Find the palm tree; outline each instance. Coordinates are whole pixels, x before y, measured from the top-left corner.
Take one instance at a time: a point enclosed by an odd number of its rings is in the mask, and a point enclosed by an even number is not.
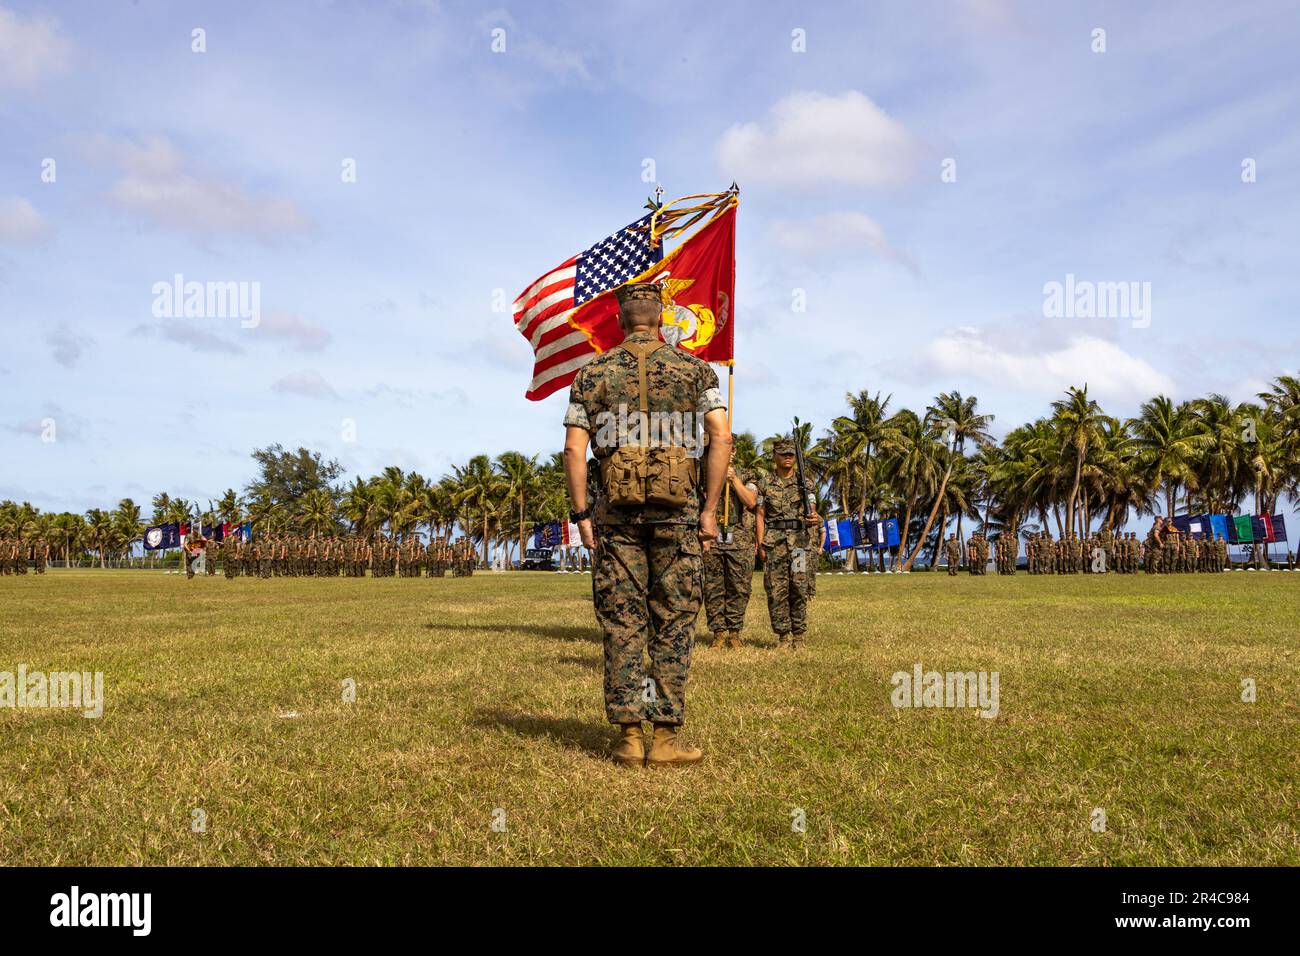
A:
[[[1053,401],[1052,406],[1054,412],[1053,423],[1058,432],[1063,449],[1074,451],[1073,483],[1066,504],[1066,526],[1081,536],[1086,536],[1086,515],[1082,514],[1080,494],[1084,463],[1090,448],[1101,440],[1103,414],[1097,402],[1088,398],[1086,383],[1082,389],[1072,386],[1068,388],[1065,399]],[[1074,519],[1077,512],[1081,516],[1077,529]]]
[[[958,457],[964,457],[967,441],[972,442],[981,449],[993,443],[987,430],[994,417],[977,412],[978,400],[975,396],[963,397],[961,392],[955,392],[941,393],[936,399],[934,404],[927,408],[926,419],[928,423],[941,429],[946,435],[945,444],[951,444]],[[957,511],[957,529],[958,539],[962,537],[962,512]]]
[[[921,531],[915,548],[907,558],[901,569],[906,572],[910,570],[916,558],[924,546],[938,511],[943,502],[956,460],[960,457],[954,440],[951,445],[940,440],[947,435],[952,435],[950,431],[941,431],[933,425],[923,426],[918,453],[920,457],[920,466],[916,474],[917,483],[914,487],[918,504],[934,494],[934,502]],[[942,475],[935,489],[933,479],[942,467]]]
[[[374,531],[375,497],[373,484],[356,477],[352,483],[343,493],[339,513],[349,522],[350,530],[354,533],[369,537]]]
[[[119,503],[112,515],[114,530],[116,536],[124,552],[129,551],[137,541],[143,540],[144,524],[141,518],[141,509],[131,498],[124,498]]]
[[[892,418],[899,435],[895,449],[889,458],[889,480],[896,485],[904,506],[904,517],[900,525],[899,557],[906,560],[899,570],[909,570],[916,555],[914,551],[908,558],[912,512],[920,507],[939,486],[946,462],[939,434],[912,411],[905,408]]]
[[[330,492],[322,488],[314,488],[305,492],[299,502],[297,521],[299,527],[308,534],[331,535],[337,530],[334,499]]]
[[[113,518],[111,513],[96,508],[86,511],[87,539],[93,549],[98,552],[101,569],[107,567],[106,560],[108,551],[114,538]]]
[[[1190,404],[1192,419],[1190,427],[1203,441],[1190,463],[1187,478],[1190,492],[1195,493],[1204,511],[1214,513],[1225,510],[1230,502],[1240,497],[1246,477],[1247,454],[1244,445],[1250,433],[1246,425],[1246,406],[1233,407],[1225,396],[1214,394],[1193,400]]]
[[[63,546],[65,567],[71,567],[71,557],[74,547],[80,549],[82,539],[85,533],[86,525],[82,515],[64,512],[55,516],[51,526],[52,536],[56,536],[63,541]]]
[[[453,496],[457,506],[464,509],[464,513],[481,525],[482,535],[482,562],[487,565],[492,521],[498,517],[497,511],[509,487],[508,480],[495,469],[487,455],[476,455],[463,467],[454,466],[454,478],[457,488]],[[469,528],[467,520],[462,522],[462,526]]]
[[[1191,407],[1186,403],[1175,405],[1171,399],[1161,395],[1142,405],[1138,416],[1127,424],[1135,439],[1135,449],[1147,474],[1147,480],[1153,487],[1163,488],[1165,499],[1165,517],[1174,515],[1179,490],[1191,473],[1191,466],[1197,452],[1205,443],[1205,436],[1196,432]]]
[[[887,450],[900,439],[897,428],[886,415],[892,395],[881,398],[879,393],[873,396],[864,390],[855,394],[847,393],[845,397],[849,405],[849,415],[836,418],[832,427],[843,455],[860,466],[856,473],[860,481],[860,490],[854,514],[860,520],[866,515],[868,490],[865,483],[866,466],[875,450]]]
[[[218,500],[216,504],[216,510],[221,523],[235,525],[241,523],[243,500],[235,489],[227,489]]]
[[[497,469],[508,481],[505,497],[506,501],[518,504],[518,544],[521,563],[525,547],[525,526],[526,504],[530,496],[539,490],[540,480],[537,456],[528,457],[517,451],[507,451],[498,456],[495,465]]]

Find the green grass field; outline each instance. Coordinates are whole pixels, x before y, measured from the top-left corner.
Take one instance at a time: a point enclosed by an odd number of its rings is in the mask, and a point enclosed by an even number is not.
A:
[[[99,720],[67,710],[0,709],[0,864],[1010,864],[1300,864],[1300,573],[1173,577],[820,577],[806,651],[775,651],[758,578],[742,651],[695,650],[686,735],[708,753],[698,768],[658,772],[617,768],[605,758],[615,738],[601,706],[601,652],[586,575],[479,574],[470,579],[196,580],[154,572],[57,572],[0,579],[0,670],[102,670],[106,710]],[[1000,715],[992,721],[958,710],[894,709],[890,676],[919,662],[927,669],[1000,672]],[[1258,702],[1241,702],[1243,677],[1257,681]],[[1106,811],[1106,832],[1091,829],[1093,808]],[[206,813],[206,833],[191,832],[194,809]],[[356,702],[341,699],[347,678],[356,681]]]

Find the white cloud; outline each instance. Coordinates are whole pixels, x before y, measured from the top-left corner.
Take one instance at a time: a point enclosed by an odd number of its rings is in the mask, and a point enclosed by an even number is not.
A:
[[[881,258],[893,261],[916,273],[916,266],[909,256],[891,245],[886,239],[883,228],[874,220],[864,214],[852,212],[834,212],[803,220],[776,220],[770,226],[774,241],[786,251],[808,260],[820,260],[866,249]]]
[[[914,175],[921,150],[911,133],[861,92],[849,91],[836,96],[813,92],[796,92],[775,103],[765,121],[734,125],[724,133],[718,145],[718,158],[725,174],[743,185],[755,182],[777,186],[804,187],[847,185],[886,190],[904,184]]]
[[[47,17],[21,18],[11,10],[0,8],[0,89],[33,89],[45,78],[64,69],[70,57],[70,44],[60,35],[57,21]]]
[[[930,343],[923,352],[923,364],[936,374],[963,375],[975,380],[1004,387],[1014,387],[1037,396],[1056,395],[1070,386],[1088,385],[1090,393],[1099,399],[1127,401],[1143,401],[1156,394],[1175,394],[1176,386],[1172,379],[1143,360],[1127,353],[1115,343],[1090,335],[1073,335],[1057,346],[1037,351],[1013,344],[995,341],[979,329],[964,327],[944,334]]]
[[[272,313],[263,317],[257,328],[257,334],[286,341],[295,349],[302,352],[314,352],[322,350],[332,339],[329,332],[302,316],[283,313]]]
[[[305,370],[285,376],[272,384],[272,390],[284,394],[294,394],[314,398],[337,398],[338,394],[317,370]]]
[[[53,228],[26,199],[18,197],[0,198],[0,242],[23,245],[40,243],[49,239],[53,234]]]
[[[152,325],[141,325],[134,328],[131,334],[138,337],[146,337],[155,335],[168,342],[187,347],[197,352],[235,355],[244,353],[242,348],[211,331],[198,325],[194,320],[171,319]]]
[[[240,186],[211,171],[199,168],[165,138],[153,136],[141,143],[99,136],[92,144],[95,154],[121,170],[122,175],[108,191],[108,199],[114,204],[157,225],[202,238],[225,235],[254,237],[266,242],[313,232],[314,225],[292,200],[249,194]]]

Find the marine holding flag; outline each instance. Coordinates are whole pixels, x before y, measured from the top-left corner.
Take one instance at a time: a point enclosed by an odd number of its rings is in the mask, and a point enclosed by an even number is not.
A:
[[[663,287],[641,282],[617,290],[624,339],[586,363],[573,380],[567,414],[564,459],[568,489],[582,541],[594,552],[593,592],[596,615],[604,634],[604,694],[607,719],[620,727],[621,737],[613,756],[619,765],[663,767],[695,764],[704,754],[679,738],[701,594],[701,557],[717,535],[716,512],[733,445],[716,373],[707,363],[660,339]],[[601,491],[593,511],[588,496],[588,444],[597,459]],[[698,419],[708,437],[702,470],[694,423]],[[641,721],[654,725],[652,745],[646,746]]]
[[[732,449],[730,423],[715,373],[707,362],[732,362],[736,187],[725,192],[684,197],[666,205],[649,203],[650,213],[560,264],[527,287],[513,305],[514,325],[533,347],[535,363],[526,398],[537,401],[570,384],[564,460],[574,523],[593,556],[593,601],[604,636],[604,691],[607,718],[622,730],[613,758],[621,765],[676,766],[696,763],[704,754],[676,736],[685,714],[685,693],[701,599],[701,558],[717,536],[716,512]],[[679,236],[703,220],[705,225],[665,256],[662,240]],[[653,741],[646,747],[642,721],[654,724]],[[701,464],[700,431],[708,438]]]

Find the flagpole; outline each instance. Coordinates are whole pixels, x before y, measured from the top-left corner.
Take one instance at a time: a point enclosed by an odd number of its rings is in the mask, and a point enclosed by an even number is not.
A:
[[[728,393],[727,410],[728,432],[732,439],[734,452],[734,434],[732,436],[734,395],[734,325],[732,332],[733,340],[732,356],[728,364]],[[729,477],[726,481],[724,500],[724,529],[729,526],[730,482]],[[734,180],[727,191],[734,196],[738,196],[739,188]],[[734,257],[732,272],[734,278]],[[729,469],[732,464],[729,460]]]
[[[727,410],[728,432],[731,433],[733,420],[734,380],[734,357],[728,367],[728,393]],[[728,477],[725,482],[724,501],[724,520],[723,524],[724,530],[729,526],[730,478]],[[732,466],[729,461],[729,468]]]

